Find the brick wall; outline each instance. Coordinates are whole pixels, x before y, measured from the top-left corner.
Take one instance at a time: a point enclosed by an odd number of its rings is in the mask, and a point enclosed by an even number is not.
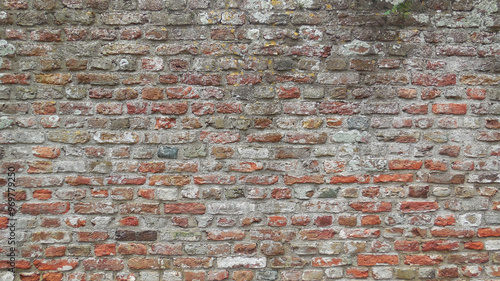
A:
[[[2,248],[0,280],[12,280],[9,261],[10,218],[15,218],[16,280],[120,280],[175,281],[214,280],[328,280],[339,279],[402,280],[497,280],[500,276],[500,162],[500,14],[497,0],[415,1],[409,16],[383,15],[393,5],[382,1],[346,0],[0,0],[0,139],[2,204],[0,218]],[[8,202],[14,202],[18,213],[9,212]],[[9,181],[17,184],[9,194]]]

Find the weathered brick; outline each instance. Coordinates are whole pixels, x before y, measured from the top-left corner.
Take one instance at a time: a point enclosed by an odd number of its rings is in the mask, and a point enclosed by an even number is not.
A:
[[[59,215],[67,213],[69,211],[70,207],[69,203],[65,202],[67,203],[24,203],[21,207],[21,213],[33,215],[48,214],[55,215]]]
[[[361,266],[369,266],[385,264],[390,265],[395,265],[399,263],[399,259],[397,255],[373,255],[359,254],[357,257],[358,265]]]
[[[462,115],[466,114],[467,110],[467,105],[465,104],[434,104],[433,103],[432,108],[433,113],[438,114],[447,114]]]
[[[432,265],[441,264],[444,260],[442,256],[436,255],[428,256],[430,255],[408,255],[406,256],[405,257],[404,264],[411,265]]]
[[[429,1],[418,7],[419,15],[377,14],[373,11],[391,7],[366,1],[263,1],[149,0],[127,1],[91,0],[4,0],[0,5],[0,25],[5,26],[0,45],[0,130],[1,187],[12,185],[7,172],[14,172],[17,191],[2,193],[6,202],[1,204],[0,229],[9,229],[9,198],[15,196],[19,228],[30,230],[19,238],[22,244],[16,265],[20,280],[263,280],[384,279],[413,280],[498,278],[500,224],[497,175],[500,137],[499,72],[498,22],[492,1]],[[0,268],[8,269],[8,260],[3,259]]]
[[[187,103],[182,102],[174,103],[170,103],[164,102],[166,103],[153,103],[151,107],[151,113],[158,113],[170,115],[181,115],[186,113],[188,109],[188,107]]]
[[[431,86],[436,86],[438,87],[454,85],[456,84],[456,75],[454,74],[436,75],[417,73],[412,76],[412,82],[414,85]]]
[[[119,81],[119,80],[118,76],[110,74],[77,74],[76,76],[78,83],[82,84],[101,85],[117,85]]]
[[[124,266],[123,260],[119,259],[96,259],[93,258],[89,259],[83,260],[83,266],[85,270],[95,270],[118,271],[123,270]]]
[[[70,74],[37,74],[39,75],[35,75],[35,80],[37,83],[53,85],[65,85],[69,83],[70,83],[72,78]]]

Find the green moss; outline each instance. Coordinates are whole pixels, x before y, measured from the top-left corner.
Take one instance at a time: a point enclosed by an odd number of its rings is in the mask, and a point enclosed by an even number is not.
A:
[[[396,14],[402,15],[405,18],[410,14],[412,6],[412,0],[406,0],[402,2],[393,6],[392,9],[384,13],[385,15]]]

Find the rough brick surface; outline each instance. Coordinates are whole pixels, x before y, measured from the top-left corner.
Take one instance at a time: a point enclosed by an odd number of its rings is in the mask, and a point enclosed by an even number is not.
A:
[[[207,281],[232,280],[279,281],[346,280],[500,280],[500,5],[497,0],[414,0],[409,15],[387,14],[396,0],[0,0],[0,184],[2,195],[0,202],[0,280]],[[10,237],[8,180],[10,171],[15,172],[15,190],[10,195],[16,207],[16,278],[9,274]]]

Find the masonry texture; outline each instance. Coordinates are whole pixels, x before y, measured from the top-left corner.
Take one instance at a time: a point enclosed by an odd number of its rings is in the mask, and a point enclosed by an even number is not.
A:
[[[410,13],[383,14],[397,3],[372,0],[0,0],[0,155],[1,159],[0,280],[51,281],[114,280],[118,281],[293,280],[449,280],[500,280],[500,266],[500,6],[497,0],[414,1]],[[16,271],[14,278],[9,269],[7,171],[15,169]]]

